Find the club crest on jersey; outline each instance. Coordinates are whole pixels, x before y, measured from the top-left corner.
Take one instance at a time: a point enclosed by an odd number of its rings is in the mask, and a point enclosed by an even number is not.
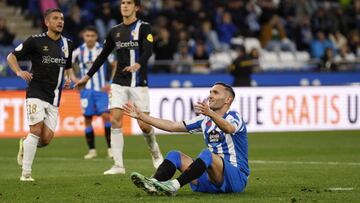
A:
[[[64,46],[62,47],[62,51],[64,54],[65,58],[67,58],[69,54],[68,48]]]
[[[43,51],[49,51],[49,50],[48,46],[44,46],[43,49]]]
[[[132,36],[135,37],[137,33],[134,29],[131,33]]]
[[[208,142],[211,143],[217,143],[222,142],[222,138],[220,134],[221,133],[215,130],[212,130],[209,134],[208,138]]]
[[[149,42],[153,42],[153,38],[152,34],[148,34],[146,38]]]

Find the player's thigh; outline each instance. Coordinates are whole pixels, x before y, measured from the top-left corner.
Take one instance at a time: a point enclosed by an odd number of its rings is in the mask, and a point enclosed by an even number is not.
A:
[[[96,115],[101,115],[103,113],[108,112],[108,108],[109,104],[108,94],[106,92],[98,91],[94,91],[94,101],[96,109]]]
[[[44,120],[44,124],[53,132],[55,132],[57,124],[58,116],[58,107],[50,104],[48,104],[48,106],[46,108],[46,116]]]
[[[83,115],[88,116],[94,115],[95,113],[95,107],[93,95],[92,90],[85,90],[87,89],[83,90],[80,93],[81,100],[80,101],[83,114]]]
[[[125,86],[121,86],[117,84],[112,84],[111,86],[111,90],[109,94],[109,109],[119,108],[123,108],[123,105],[127,104],[129,100],[129,87]]]
[[[148,87],[134,87],[129,89],[130,95],[130,100],[143,112],[145,112],[149,113],[150,111],[149,103],[150,105],[149,96],[149,92]]]
[[[142,121],[138,119],[137,121],[140,128],[144,133],[150,133],[152,128],[152,126],[147,123]],[[144,113],[149,115],[149,113],[147,112]]]
[[[217,185],[221,185],[223,183],[224,179],[223,175],[224,171],[224,164],[223,159],[219,156],[215,154],[212,153],[212,161],[211,168],[210,166],[207,170],[207,172],[211,181],[212,182]]]
[[[46,116],[45,110],[46,106],[46,102],[36,98],[27,98],[26,101],[26,109],[28,121],[28,123],[30,127],[30,132],[38,136],[41,136],[41,133],[43,122]]]

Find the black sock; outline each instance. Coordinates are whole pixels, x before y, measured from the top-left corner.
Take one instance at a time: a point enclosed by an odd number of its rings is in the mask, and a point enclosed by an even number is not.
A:
[[[92,131],[86,131],[85,136],[86,134],[86,139],[89,149],[94,149],[95,147],[95,141],[94,132]]]
[[[166,181],[172,178],[176,171],[176,166],[170,161],[166,159],[164,159],[164,160],[160,165],[156,171],[153,177],[154,178],[159,181]]]
[[[108,148],[111,148],[111,127],[105,127],[105,137]]]
[[[198,158],[176,179],[179,181],[181,187],[187,184],[196,179],[197,179],[205,172],[206,168],[206,164],[199,158]]]

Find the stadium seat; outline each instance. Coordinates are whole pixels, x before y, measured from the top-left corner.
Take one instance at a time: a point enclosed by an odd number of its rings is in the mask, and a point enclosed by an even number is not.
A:
[[[251,49],[256,48],[259,50],[263,49],[261,47],[260,41],[256,38],[245,38],[244,42],[244,46],[245,46],[247,52],[249,52]]]
[[[219,72],[220,71],[225,71],[231,63],[232,62],[232,58],[230,53],[226,52],[217,52],[219,53],[214,53],[210,55],[209,59],[211,71]]]

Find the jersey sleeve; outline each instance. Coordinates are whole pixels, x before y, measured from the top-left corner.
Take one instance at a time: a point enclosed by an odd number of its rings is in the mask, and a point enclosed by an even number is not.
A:
[[[142,47],[141,54],[139,60],[139,65],[140,63],[141,67],[145,67],[147,64],[148,60],[151,56],[152,55],[153,43],[153,36],[151,32],[151,26],[148,24],[142,24],[141,28],[140,29]]]
[[[69,56],[66,63],[65,69],[69,69],[72,68],[72,62],[73,58],[72,60],[73,54],[73,43],[69,40],[68,39],[69,49]]]
[[[29,56],[33,52],[34,48],[34,39],[33,37],[29,37],[29,38],[15,48],[15,49],[12,53],[15,55],[18,60],[27,60]]]
[[[235,132],[240,132],[244,130],[245,128],[245,124],[241,118],[241,117],[238,113],[234,112],[231,112],[229,116],[226,117],[226,119],[229,123],[235,127]]]
[[[73,52],[72,57],[72,63],[76,63],[80,55],[80,48],[76,48]]]
[[[201,125],[204,119],[204,116],[200,115],[202,116],[198,116],[190,120],[187,120],[183,121],[184,124],[186,128],[189,133],[200,132],[202,131]]]
[[[104,43],[104,47],[98,57],[97,57],[89,71],[87,73],[88,76],[91,77],[95,74],[104,63],[109,55],[113,50],[115,46],[115,43],[112,37],[111,31],[110,31],[107,36]]]

